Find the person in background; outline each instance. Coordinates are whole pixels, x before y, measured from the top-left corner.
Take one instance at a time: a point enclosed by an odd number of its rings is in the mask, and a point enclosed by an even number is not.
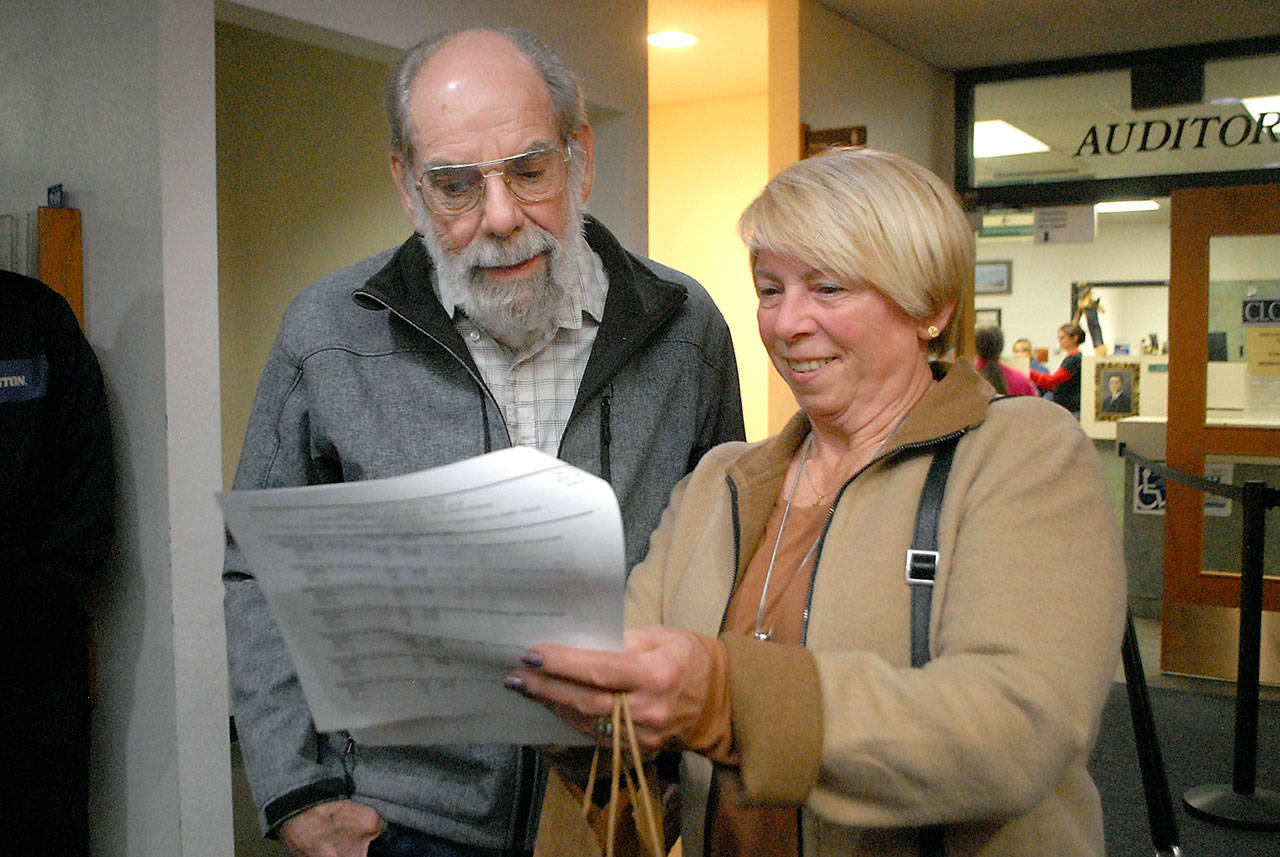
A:
[[[1120,540],[1094,444],[1062,409],[1031,396],[995,398],[968,362],[941,363],[957,335],[951,319],[973,267],[973,235],[949,185],[900,155],[856,148],[830,151],[795,163],[773,178],[739,220],[751,261],[761,340],[800,408],[780,434],[756,443],[729,443],[712,451],[676,489],[645,560],[628,579],[626,649],[608,653],[548,644],[532,647],[504,684],[544,703],[582,733],[600,736],[616,692],[626,693],[641,750],[682,749],[683,853],[689,857],[796,857],[919,857],[922,830],[936,828],[950,857],[1097,857],[1104,853],[1102,810],[1086,765],[1118,661],[1125,611],[1125,575]],[[912,668],[912,593],[902,571],[933,452],[954,440],[954,459],[938,518],[938,564],[931,604],[931,661]],[[1072,527],[1062,527],[1052,511],[1072,508]],[[1071,557],[1072,575],[1061,574],[1063,557]]]
[[[975,333],[975,347],[977,354],[975,365],[978,371],[999,394],[1038,396],[1037,391],[1027,376],[1016,370],[1001,364],[1000,359],[1003,349],[1003,333],[998,327],[988,326],[977,329]]]
[[[323,278],[298,297],[287,312],[261,378],[235,483],[237,490],[382,478],[434,467],[514,445],[533,446],[611,482],[621,507],[628,569],[640,559],[672,488],[714,444],[744,437],[736,365],[728,328],[707,293],[691,278],[625,250],[602,224],[583,212],[593,178],[593,138],[580,85],[558,57],[529,33],[513,29],[451,31],[412,47],[393,71],[386,97],[392,136],[390,165],[399,199],[415,233],[401,245]],[[263,828],[302,857],[497,857],[528,854],[533,847],[546,767],[533,749],[511,745],[363,746],[345,734],[317,734],[288,651],[257,582],[232,540],[225,557],[225,608],[235,724]]]
[[[1012,354],[1017,357],[1024,357],[1028,359],[1030,369],[1038,372],[1047,373],[1049,370],[1047,365],[1035,359],[1032,350],[1032,345],[1029,339],[1023,338],[1016,339],[1011,347]]]
[[[6,588],[0,631],[8,649],[0,675],[0,712],[12,743],[0,795],[9,824],[4,848],[9,854],[85,857],[89,854],[88,802],[90,751],[90,668],[88,591],[109,560],[114,528],[114,469],[107,399],[98,361],[67,301],[41,281],[0,270],[0,444],[4,451],[4,474],[0,481],[0,568]]]
[[[1053,391],[1053,401],[1065,408],[1078,418],[1080,413],[1080,403],[1082,360],[1079,349],[1085,337],[1084,331],[1075,322],[1062,325],[1058,330],[1057,335],[1059,347],[1066,353],[1058,369],[1051,373],[1044,373],[1033,370],[1029,373],[1030,380],[1041,391]]]

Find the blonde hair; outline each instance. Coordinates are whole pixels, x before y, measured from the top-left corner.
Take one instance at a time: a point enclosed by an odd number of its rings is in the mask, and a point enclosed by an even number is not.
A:
[[[737,227],[754,263],[759,253],[766,250],[799,259],[840,277],[869,284],[898,305],[908,316],[921,321],[933,319],[949,304],[958,302],[964,285],[973,279],[974,236],[954,191],[934,174],[903,156],[863,147],[834,148],[793,164],[773,178],[741,216]],[[955,343],[955,324],[949,324],[929,345],[934,356],[946,353]]]

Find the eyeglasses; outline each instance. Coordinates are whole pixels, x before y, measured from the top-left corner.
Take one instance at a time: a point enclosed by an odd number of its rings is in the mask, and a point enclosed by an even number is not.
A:
[[[570,157],[567,151],[556,148],[535,150],[491,161],[459,165],[443,165],[426,170],[415,184],[424,204],[434,213],[444,216],[457,216],[470,211],[483,199],[488,177],[500,175],[511,194],[519,201],[530,203],[545,201],[559,194],[566,187]]]

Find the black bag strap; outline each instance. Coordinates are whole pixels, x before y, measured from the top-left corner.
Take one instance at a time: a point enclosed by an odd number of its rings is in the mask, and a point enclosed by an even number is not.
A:
[[[944,441],[937,446],[923,487],[917,513],[912,545],[906,555],[906,581],[911,587],[912,598],[911,615],[912,628],[911,641],[911,664],[913,668],[921,667],[929,661],[929,623],[934,581],[938,564],[937,533],[941,507],[956,446],[961,436],[957,435]]]
[[[906,551],[906,581],[911,587],[911,667],[923,667],[930,659],[929,642],[929,628],[933,589],[939,558],[937,533],[941,507],[957,443],[961,435],[957,434],[937,444],[922,490],[911,548]],[[919,832],[919,850],[922,857],[943,857],[945,850],[944,830],[941,825],[922,827]]]

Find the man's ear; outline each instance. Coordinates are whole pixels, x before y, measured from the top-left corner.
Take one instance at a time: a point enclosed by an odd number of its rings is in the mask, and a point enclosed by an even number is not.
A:
[[[585,125],[572,135],[582,151],[581,155],[583,175],[583,179],[580,203],[585,203],[590,195],[594,177],[594,135],[590,125]]]
[[[412,196],[415,192],[409,166],[405,164],[398,154],[392,153],[390,157],[390,164],[391,172],[404,213],[415,231],[423,233],[429,224],[416,222],[419,212]]]

